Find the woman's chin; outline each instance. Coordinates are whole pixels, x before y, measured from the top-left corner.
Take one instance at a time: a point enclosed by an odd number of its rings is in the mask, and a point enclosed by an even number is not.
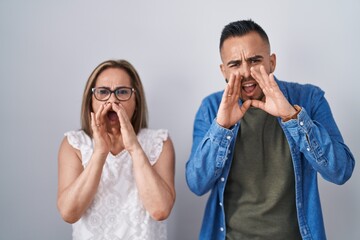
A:
[[[113,127],[119,127],[120,125],[119,121],[117,120],[112,120],[108,119],[107,123],[108,121],[108,126]]]

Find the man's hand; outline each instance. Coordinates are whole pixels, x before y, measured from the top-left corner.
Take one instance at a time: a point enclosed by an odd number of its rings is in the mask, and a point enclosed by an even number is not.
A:
[[[241,96],[240,85],[241,87],[241,78],[239,73],[234,73],[236,74],[231,74],[227,85],[223,94],[221,102],[218,110],[217,117],[217,123],[225,128],[229,128],[239,121],[244,115],[249,108],[251,104],[252,100],[248,100],[244,102],[242,106],[239,105],[239,100]]]
[[[281,91],[278,86],[274,78],[273,73],[267,74],[264,67],[260,65],[260,69],[256,70],[255,68],[251,68],[251,74],[253,78],[257,81],[265,96],[264,101],[256,100],[252,100],[251,105],[255,107],[259,108],[268,113],[274,116],[283,118],[284,119],[294,115],[296,112],[295,108],[290,104]]]

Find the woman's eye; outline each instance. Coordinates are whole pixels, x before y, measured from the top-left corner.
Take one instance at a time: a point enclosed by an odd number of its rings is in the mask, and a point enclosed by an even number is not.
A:
[[[98,94],[102,95],[106,95],[110,92],[108,90],[104,89],[99,89],[98,92]]]
[[[125,89],[118,89],[116,92],[117,95],[128,95],[130,91],[131,90]]]

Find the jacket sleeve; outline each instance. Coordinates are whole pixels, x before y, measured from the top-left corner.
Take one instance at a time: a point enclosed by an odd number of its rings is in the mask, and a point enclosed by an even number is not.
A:
[[[354,158],[348,147],[344,143],[343,139],[333,117],[328,103],[324,96],[324,92],[316,88],[316,92],[312,94],[310,102],[307,107],[301,106],[302,108],[297,119],[292,120],[282,123],[287,130],[297,147],[312,167],[315,170],[321,174],[323,178],[336,184],[344,184],[351,176],[354,168],[355,162]]]
[[[226,129],[217,124],[216,120],[212,118],[209,113],[209,110],[203,102],[196,115],[193,133],[193,143],[190,157],[186,165],[186,177],[187,183],[191,191],[198,195],[203,195],[213,188],[214,185],[221,174],[228,156],[230,146],[236,133],[235,134],[236,125],[231,129]]]

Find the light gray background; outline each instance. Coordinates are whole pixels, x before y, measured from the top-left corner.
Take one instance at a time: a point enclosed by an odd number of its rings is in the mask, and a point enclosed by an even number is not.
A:
[[[56,208],[57,172],[57,152],[64,132],[79,128],[81,97],[86,80],[93,68],[105,59],[124,58],[132,62],[138,70],[145,86],[150,114],[150,127],[155,128],[169,128],[176,150],[176,178],[177,200],[168,224],[170,240],[193,240],[197,237],[207,196],[198,198],[188,190],[184,176],[184,167],[190,152],[194,116],[202,98],[213,92],[224,88],[224,81],[219,70],[220,59],[218,51],[218,43],[221,30],[228,23],[235,20],[252,18],[266,30],[277,58],[276,76],[281,79],[319,85],[324,90],[345,140],[358,160],[360,155],[358,143],[359,129],[359,73],[360,39],[359,22],[360,2],[356,0],[256,1],[217,1],[211,0],[191,1],[187,0],[167,1],[163,0],[149,1],[104,1],[84,0],[80,1],[0,0],[0,111],[1,115],[0,134],[0,240],[29,239],[71,239],[71,226],[61,220]],[[322,203],[328,239],[359,240],[360,232],[359,221],[360,177],[357,167],[350,181],[342,187],[320,180]]]

